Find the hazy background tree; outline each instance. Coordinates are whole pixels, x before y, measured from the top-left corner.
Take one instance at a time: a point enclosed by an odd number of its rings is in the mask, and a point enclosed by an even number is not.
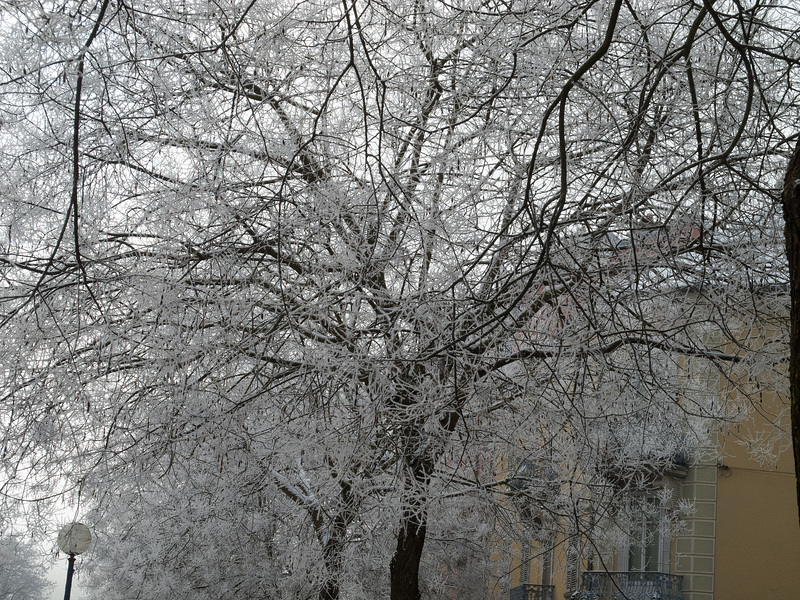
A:
[[[0,531],[0,600],[42,600],[48,584],[44,576],[43,557],[41,549],[34,544],[18,535],[11,534],[8,530]]]
[[[389,592],[394,600],[418,598],[448,568],[445,536],[464,514],[482,515],[457,536],[476,547],[515,505],[495,501],[511,491],[496,466],[508,454],[552,466],[557,485],[530,498],[554,522],[575,514],[589,489],[596,501],[618,505],[644,463],[658,468],[709,427],[705,419],[738,419],[749,410],[746,400],[732,408],[707,401],[707,381],[680,376],[687,356],[701,358],[724,378],[733,368],[755,373],[784,360],[783,347],[761,344],[759,330],[782,326],[786,279],[778,212],[781,175],[796,126],[797,11],[771,3],[615,2],[176,2],[108,2],[89,4],[3,4],[2,135],[4,260],[2,269],[3,487],[41,505],[58,493],[86,505],[99,538],[124,540],[105,555],[124,585],[171,597],[191,594],[336,598]],[[232,547],[216,571],[203,572],[200,564]],[[609,486],[609,458],[630,476]],[[137,569],[122,571],[124,550],[138,551]],[[426,558],[428,530],[440,537]]]

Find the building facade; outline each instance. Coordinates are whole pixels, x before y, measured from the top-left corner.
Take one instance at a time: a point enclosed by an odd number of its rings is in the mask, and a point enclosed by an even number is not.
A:
[[[672,467],[651,477],[642,488],[641,511],[632,513],[623,526],[628,533],[599,545],[564,526],[538,539],[506,541],[507,587],[494,583],[489,597],[513,600],[718,600],[793,600],[800,597],[800,527],[797,516],[793,458],[790,446],[787,399],[773,390],[781,386],[766,385],[746,417],[709,433],[707,445],[692,447],[686,457],[675,457]],[[736,403],[736,386],[721,386],[717,393],[724,401]],[[679,516],[669,523],[671,514]]]

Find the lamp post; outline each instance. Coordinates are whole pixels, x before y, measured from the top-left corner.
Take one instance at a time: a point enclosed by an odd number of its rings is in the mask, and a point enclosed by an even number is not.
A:
[[[89,529],[84,524],[75,522],[65,525],[60,531],[58,537],[58,546],[60,550],[69,556],[64,600],[70,600],[72,580],[76,555],[83,553],[88,549],[91,542],[91,534]]]

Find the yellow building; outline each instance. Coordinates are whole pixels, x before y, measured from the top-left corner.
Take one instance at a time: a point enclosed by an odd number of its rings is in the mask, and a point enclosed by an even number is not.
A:
[[[716,434],[716,452],[700,452],[681,488],[681,497],[694,501],[695,512],[686,522],[686,533],[676,537],[673,550],[674,572],[683,575],[683,595],[686,600],[750,600],[757,598],[776,600],[794,600],[800,597],[800,528],[798,524],[793,459],[791,451],[785,451],[774,461],[762,462],[750,455],[748,440],[771,427],[770,422],[783,406],[783,400],[772,395],[741,426]]]
[[[517,600],[724,600],[795,600],[800,598],[800,531],[795,494],[794,467],[785,408],[787,400],[770,390],[760,393],[751,413],[738,424],[712,433],[708,447],[694,447],[685,461],[679,456],[672,468],[656,476],[642,489],[644,511],[627,522],[630,529],[617,543],[600,547],[561,526],[552,528],[556,533],[522,541],[507,542],[506,587],[493,584],[491,598]],[[661,522],[665,512],[662,502],[686,509],[675,527]],[[783,452],[770,455],[758,450],[756,442],[774,436],[765,446],[783,447]],[[736,392],[724,390],[717,395],[730,402],[737,402]]]

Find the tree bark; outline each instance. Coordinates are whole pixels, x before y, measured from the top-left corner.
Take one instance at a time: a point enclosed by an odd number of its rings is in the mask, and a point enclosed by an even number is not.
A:
[[[788,165],[784,185],[782,199],[785,224],[784,230],[789,271],[790,291],[790,318],[791,324],[789,345],[790,349],[789,371],[790,393],[791,430],[795,467],[798,513],[798,522],[800,522],[800,139]]]
[[[406,503],[398,536],[396,550],[391,560],[390,569],[391,600],[420,600],[419,577],[421,556],[425,541],[427,528],[427,516],[423,498],[412,496]]]
[[[340,593],[339,579],[341,574],[343,558],[344,542],[345,531],[335,530],[331,532],[331,537],[324,546],[323,553],[323,558],[326,571],[326,577],[321,586],[318,596],[318,600],[338,600]]]
[[[445,445],[438,446],[433,444],[422,457],[406,457],[409,477],[406,484],[400,530],[398,536],[396,549],[390,563],[390,600],[420,600],[421,596],[419,586],[420,564],[427,533],[427,498],[425,494],[437,461],[441,458]],[[460,411],[468,397],[464,392],[473,376],[472,373],[456,387],[453,407],[439,417],[439,426],[444,437],[450,435],[455,429],[460,419]],[[411,430],[416,432],[422,430],[422,423]]]
[[[344,479],[339,482],[340,490],[341,506],[331,520],[329,527],[328,539],[323,541],[323,557],[327,575],[322,585],[318,596],[319,600],[338,600],[340,595],[340,583],[348,527],[353,520],[356,512],[355,505],[356,499],[350,481]]]

